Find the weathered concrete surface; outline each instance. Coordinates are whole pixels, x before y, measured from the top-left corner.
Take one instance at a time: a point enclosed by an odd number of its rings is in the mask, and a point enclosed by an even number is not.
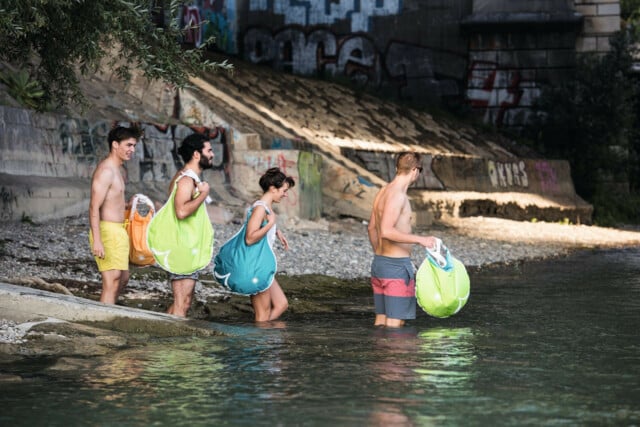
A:
[[[374,195],[393,175],[393,157],[398,151],[413,150],[423,153],[424,176],[413,189],[427,192],[413,200],[417,205],[434,191],[440,192],[431,205],[435,212],[416,216],[417,225],[428,225],[432,218],[461,212],[480,215],[493,212],[507,215],[518,210],[507,209],[528,194],[555,201],[553,205],[538,210],[535,217],[541,220],[555,220],[559,215],[590,224],[590,207],[575,194],[567,162],[538,159],[535,154],[494,134],[487,133],[468,125],[365,95],[336,84],[273,72],[268,68],[237,62],[233,75],[221,72],[192,79],[194,87],[169,95],[170,89],[166,85],[150,84],[137,76],[126,86],[111,75],[97,74],[82,84],[95,106],[86,117],[70,110],[71,118],[43,116],[10,107],[0,128],[1,172],[13,175],[36,175],[47,179],[38,183],[44,191],[33,191],[26,181],[1,178],[2,219],[17,220],[25,215],[39,221],[63,214],[86,213],[90,174],[106,149],[105,136],[114,121],[143,121],[146,136],[137,148],[136,159],[126,163],[127,191],[145,192],[155,191],[160,202],[166,199],[166,186],[180,164],[174,153],[175,147],[186,134],[197,130],[215,133],[216,166],[206,177],[220,184],[212,188],[212,194],[222,207],[246,205],[256,193],[255,179],[268,167],[279,166],[300,179],[295,192],[304,189],[304,197],[297,198],[294,204],[279,206],[282,215],[313,219],[321,215],[346,216],[367,220]],[[84,180],[87,192],[71,192],[63,210],[43,194],[56,193],[60,183],[52,178],[74,178]],[[471,200],[469,208],[438,211],[439,207],[472,193],[483,193],[489,205]],[[521,211],[514,218],[531,220],[530,210]],[[177,111],[176,117],[168,117],[168,111]],[[113,105],[122,107],[116,112]]]
[[[247,200],[254,200],[259,199],[263,192],[259,185],[259,179],[266,170],[272,167],[278,167],[287,175],[293,177],[296,185],[288,191],[287,196],[278,206],[278,212],[283,219],[293,218],[320,219],[323,209],[320,189],[322,184],[322,156],[312,152],[287,149],[283,150],[241,150],[233,149],[232,156],[231,181],[236,194]]]
[[[94,325],[102,325],[107,328],[127,332],[142,332],[151,333],[159,336],[189,334],[214,335],[221,333],[214,329],[214,324],[198,325],[192,321],[171,315],[115,305],[109,305],[87,299],[4,283],[0,282],[0,312],[2,318],[20,322],[40,321],[48,319],[50,324],[55,319],[70,322],[90,323]]]
[[[592,207],[575,193],[567,161],[542,159],[532,152],[497,135],[484,132],[467,124],[444,118],[437,118],[428,113],[359,93],[336,84],[284,74],[277,74],[266,68],[239,62],[233,75],[222,73],[211,74],[202,79],[192,79],[193,84],[202,89],[198,94],[214,110],[229,110],[231,124],[241,131],[253,135],[249,143],[246,138],[236,137],[243,149],[255,149],[259,142],[262,150],[280,148],[284,138],[294,147],[316,150],[322,154],[323,212],[329,215],[344,215],[367,220],[372,200],[379,188],[395,174],[393,159],[398,151],[413,150],[423,154],[424,175],[413,188],[426,191],[414,203],[432,195],[434,190],[442,190],[431,205],[436,212],[416,217],[418,225],[429,225],[430,218],[459,213],[460,209],[438,211],[439,205],[461,204],[457,201],[469,194],[483,193],[482,199],[492,202],[485,209],[472,198],[469,203],[477,208],[465,210],[476,215],[502,213],[505,218],[555,220],[560,217],[587,224],[591,222]],[[512,210],[512,205],[535,205],[537,201],[548,199],[554,203],[545,203],[544,209]]]
[[[573,224],[591,225],[593,207],[579,198],[571,199],[549,196],[545,197],[535,194],[511,192],[484,193],[480,192],[443,192],[410,190],[409,192],[417,215],[426,215],[433,220],[470,217],[485,217],[506,218],[519,221],[569,222]],[[419,227],[427,221],[423,220],[416,223]]]
[[[166,314],[115,305],[107,305],[87,299],[25,287],[0,282],[0,318],[4,322],[15,322],[11,329],[14,336],[0,342],[0,363],[10,363],[29,357],[82,358],[107,355],[115,351],[136,344],[141,345],[148,341],[148,337],[197,336],[214,336],[228,333],[228,328],[223,332],[223,325],[180,318]]]
[[[0,220],[13,220],[26,218],[41,221],[75,215],[88,210],[90,194],[90,188],[86,179],[69,177],[64,178],[14,175],[0,172]]]

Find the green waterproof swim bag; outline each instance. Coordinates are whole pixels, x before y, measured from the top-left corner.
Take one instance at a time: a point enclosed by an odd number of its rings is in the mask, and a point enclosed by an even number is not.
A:
[[[214,231],[206,210],[205,203],[201,204],[195,212],[187,218],[180,220],[176,217],[174,201],[178,181],[186,175],[199,183],[200,179],[193,171],[187,170],[176,181],[170,197],[164,205],[155,215],[148,226],[147,235],[147,243],[158,265],[168,272],[179,275],[188,275],[207,267],[211,261],[213,254],[213,243]]]
[[[453,315],[460,311],[467,301],[470,293],[470,280],[465,267],[462,263],[451,255],[440,239],[436,239],[436,248],[426,250],[426,257],[416,274],[416,296],[419,306],[429,315],[440,318],[445,318]]]

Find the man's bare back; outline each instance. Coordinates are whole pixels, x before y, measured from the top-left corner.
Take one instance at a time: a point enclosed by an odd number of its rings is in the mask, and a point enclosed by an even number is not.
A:
[[[411,252],[411,243],[401,243],[393,241],[383,237],[382,226],[390,226],[400,232],[410,234],[412,230],[411,223],[411,216],[412,212],[408,197],[404,191],[397,184],[392,182],[381,189],[374,201],[373,208],[377,241],[375,252],[376,254],[390,257],[408,257]]]

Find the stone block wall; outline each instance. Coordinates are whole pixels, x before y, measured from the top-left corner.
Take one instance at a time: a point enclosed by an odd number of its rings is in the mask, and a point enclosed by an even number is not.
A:
[[[609,42],[609,36],[614,32],[620,30],[620,0],[575,0],[575,9],[584,16],[584,26],[576,41],[576,50],[579,52],[605,52],[610,49]]]
[[[217,48],[253,63],[296,74],[327,77],[351,82],[355,87],[421,105],[446,103],[468,104],[486,124],[519,129],[530,120],[532,103],[540,94],[541,84],[570,79],[576,52],[605,52],[609,47],[609,36],[620,28],[620,0],[458,0],[438,1],[404,0],[352,1],[240,0],[224,2],[224,7],[202,0],[195,0],[183,8],[181,23],[204,22],[202,28],[189,35],[187,41],[197,44],[211,34],[222,36]]]

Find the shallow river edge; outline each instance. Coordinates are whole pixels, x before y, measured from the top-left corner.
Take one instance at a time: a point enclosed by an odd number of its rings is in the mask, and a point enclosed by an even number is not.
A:
[[[249,297],[229,294],[209,275],[202,275],[187,321],[164,314],[173,299],[166,272],[154,267],[132,268],[130,282],[116,306],[107,306],[97,302],[102,286],[86,242],[86,220],[80,216],[44,224],[0,223],[0,382],[5,378],[5,362],[11,363],[26,358],[84,357],[105,354],[136,343],[144,343],[152,337],[226,334],[225,324],[252,326],[253,314]],[[279,254],[278,280],[289,300],[289,308],[280,322],[269,327],[277,327],[302,319],[339,313],[362,317],[364,322],[372,322],[373,302],[368,274],[371,254],[364,224],[348,221],[328,224],[325,230],[306,229],[299,225],[288,230],[287,238],[295,250]],[[640,246],[640,231],[570,225],[517,222],[492,218],[470,218],[444,225],[434,225],[430,232],[442,238],[457,257],[464,262],[470,275],[473,296],[474,275],[481,270],[506,268],[505,274],[510,274],[520,265],[569,255],[575,251],[608,249]],[[217,228],[217,245],[235,233],[235,225]],[[413,259],[417,266],[425,255],[415,250]]]
[[[133,345],[143,345],[152,338],[183,336],[212,336],[226,334],[224,324],[252,326],[253,314],[249,297],[227,293],[209,277],[204,276],[198,286],[202,287],[198,293],[209,295],[194,300],[187,320],[164,314],[172,301],[171,293],[158,287],[142,290],[134,288],[123,294],[115,306],[99,303],[100,282],[61,280],[64,284],[56,282],[50,283],[43,280],[25,280],[23,284],[0,283],[0,382],[19,380],[2,368],[27,358],[41,358],[53,360],[102,356]],[[372,321],[373,305],[369,278],[343,279],[317,274],[289,276],[280,274],[276,276],[289,301],[289,308],[280,321],[260,326],[276,328],[304,318],[337,314],[362,317],[364,323]],[[165,274],[160,269],[148,268],[132,270],[132,279],[144,281],[145,277]],[[512,268],[516,264],[506,265],[497,264],[483,268]],[[471,266],[468,270],[471,276],[482,268]]]

